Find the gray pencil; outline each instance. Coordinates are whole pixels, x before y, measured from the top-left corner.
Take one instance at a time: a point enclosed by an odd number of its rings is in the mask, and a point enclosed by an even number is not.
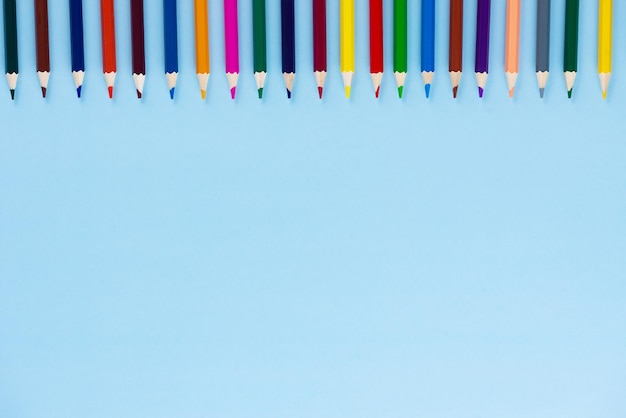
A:
[[[537,0],[537,27],[536,50],[536,68],[540,97],[543,98],[546,85],[549,74],[550,37],[550,0]]]

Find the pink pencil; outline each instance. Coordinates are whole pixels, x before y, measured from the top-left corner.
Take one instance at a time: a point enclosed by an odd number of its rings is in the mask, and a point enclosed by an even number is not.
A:
[[[225,52],[226,72],[232,99],[235,99],[237,82],[238,82],[239,72],[239,53],[238,30],[238,11],[237,0],[224,0],[224,10]]]

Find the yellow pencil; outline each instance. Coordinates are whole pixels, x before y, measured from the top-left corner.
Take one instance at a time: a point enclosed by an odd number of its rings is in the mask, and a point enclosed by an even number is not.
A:
[[[345,89],[346,97],[350,98],[352,80],[355,70],[355,9],[354,0],[340,0],[340,69]]]
[[[202,98],[204,100],[206,96],[206,92],[208,81],[210,74],[210,61],[209,38],[208,15],[208,0],[194,0],[195,20],[196,59],[196,70],[201,92]]]
[[[613,0],[600,0],[599,5],[598,45],[598,69],[602,90],[603,98],[606,99],[609,82],[612,70],[612,24],[613,4]]]

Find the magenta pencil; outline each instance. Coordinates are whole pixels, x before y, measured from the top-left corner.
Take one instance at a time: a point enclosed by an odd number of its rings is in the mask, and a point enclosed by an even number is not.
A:
[[[236,88],[240,71],[239,66],[239,52],[238,29],[238,9],[237,0],[224,0],[224,20],[225,42],[225,56],[226,72],[232,99],[235,99],[236,92]]]

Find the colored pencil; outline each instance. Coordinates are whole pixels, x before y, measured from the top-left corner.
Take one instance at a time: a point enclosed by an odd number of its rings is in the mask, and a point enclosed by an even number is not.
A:
[[[462,74],[463,48],[463,0],[450,0],[450,13],[449,36],[449,72],[452,86],[453,98],[457,98],[458,88]]]
[[[483,98],[484,92],[489,71],[490,40],[491,6],[491,0],[478,0],[477,11],[476,44],[475,67],[475,73],[478,89],[479,98]]]
[[[606,99],[610,79],[612,71],[612,24],[613,4],[613,0],[599,0],[598,50],[598,70],[602,91],[603,98]]]
[[[318,91],[319,98],[322,99],[324,86],[327,72],[327,33],[326,0],[313,0],[313,58],[314,75]]]
[[[84,46],[83,23],[83,15],[82,0],[69,0],[70,20],[71,59],[72,74],[76,89],[78,98],[81,98],[82,87],[85,71]]]
[[[540,96],[542,99],[543,97],[549,74],[550,39],[550,0],[537,0],[537,24],[536,47],[536,72]]]
[[[295,29],[295,5],[294,0],[281,0],[281,23],[282,45],[282,69],[284,81],[287,92],[287,97],[291,99],[296,70]]]
[[[239,64],[238,8],[238,4],[237,0],[224,0],[224,28],[225,50],[225,65],[226,74],[232,99],[234,100],[236,96],[236,90],[240,71]]]
[[[370,20],[370,73],[376,98],[380,97],[379,96],[384,70],[384,36],[383,13],[383,0],[369,0]]]
[[[130,4],[131,10],[131,27],[132,49],[132,66],[133,78],[136,89],[137,96],[140,100],[143,94],[143,90],[146,74],[145,51],[144,26],[144,7],[143,0],[131,0]]]
[[[5,70],[12,100],[15,100],[15,93],[19,71],[18,56],[17,23],[17,19],[16,0],[4,0],[3,4],[4,28],[5,50]]]
[[[572,93],[577,73],[578,57],[579,10],[579,0],[566,0],[565,34],[564,55],[564,71],[568,95],[568,99],[572,97]]]
[[[509,95],[511,98],[514,96],[515,86],[519,72],[519,55],[520,33],[520,22],[521,0],[507,0],[506,15],[505,68],[505,73],[507,80]]]
[[[434,77],[435,67],[435,0],[422,0],[421,19],[421,67],[422,77],[425,88],[426,99],[430,96],[431,85]]]
[[[208,82],[210,75],[210,59],[209,38],[208,15],[208,0],[194,0],[195,34],[196,58],[196,72],[201,94],[202,101],[206,98],[206,93]]]
[[[108,91],[109,97],[111,100],[113,97],[113,91],[117,69],[116,66],[116,44],[115,25],[114,4],[114,0],[100,0],[101,16],[102,47],[103,65],[103,72]]]
[[[49,33],[48,16],[48,7],[47,0],[35,0],[34,9],[35,7],[35,21],[36,43],[36,62],[37,72],[41,88],[43,98],[45,98],[47,90],[50,73]]]
[[[253,0],[253,61],[254,73],[259,99],[262,98],[267,71],[267,59],[266,36],[266,7],[265,0]]]
[[[164,26],[164,47],[165,69],[165,74],[166,80],[170,94],[170,98],[173,100],[179,71],[178,64],[178,35],[177,12],[177,0],[163,0]]]
[[[408,45],[408,7],[407,0],[394,0],[394,74],[398,90],[399,98],[402,98],[404,86],[408,69]]]
[[[340,0],[340,69],[345,89],[346,98],[350,98],[352,82],[355,70],[355,5],[354,0]]]

